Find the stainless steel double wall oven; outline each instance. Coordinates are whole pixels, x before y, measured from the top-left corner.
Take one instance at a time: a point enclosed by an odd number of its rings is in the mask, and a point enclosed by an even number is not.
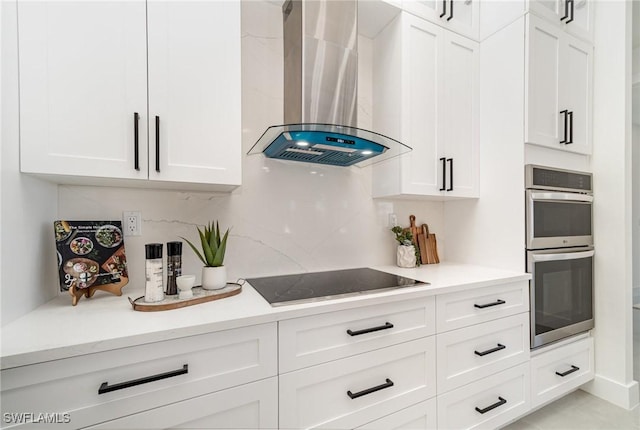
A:
[[[593,328],[593,260],[594,256],[593,237],[593,190],[591,173],[564,170],[528,164],[525,168],[526,202],[526,257],[527,271],[533,275],[530,284],[531,348],[536,348],[561,339]]]

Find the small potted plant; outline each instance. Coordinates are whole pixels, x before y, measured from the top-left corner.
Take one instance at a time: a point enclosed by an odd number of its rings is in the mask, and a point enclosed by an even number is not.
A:
[[[416,267],[420,261],[419,249],[413,245],[413,236],[411,232],[399,226],[395,226],[390,230],[396,235],[395,239],[399,244],[397,248],[397,257],[396,262],[399,267],[408,268]]]
[[[226,268],[223,264],[229,230],[228,228],[222,237],[217,220],[214,227],[213,221],[204,226],[204,232],[199,227],[197,228],[201,242],[202,254],[193,243],[186,238],[182,237],[190,246],[198,257],[203,262],[204,266],[202,270],[202,288],[208,290],[223,289],[227,283]]]

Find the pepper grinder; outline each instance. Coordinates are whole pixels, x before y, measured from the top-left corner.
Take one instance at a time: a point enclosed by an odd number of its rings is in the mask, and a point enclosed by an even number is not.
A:
[[[176,281],[176,278],[182,274],[181,263],[182,242],[176,241],[167,243],[167,286],[166,295],[175,295],[178,293]]]

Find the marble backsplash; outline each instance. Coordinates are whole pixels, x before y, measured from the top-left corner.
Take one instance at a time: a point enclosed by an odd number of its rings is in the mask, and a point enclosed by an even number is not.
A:
[[[142,286],[144,282],[144,243],[179,240],[180,236],[197,241],[196,226],[218,219],[222,229],[231,228],[225,262],[230,280],[243,277],[389,264],[395,261],[395,241],[389,229],[389,213],[395,213],[400,224],[407,226],[409,214],[415,214],[419,223],[429,223],[432,232],[437,232],[442,249],[444,226],[442,202],[431,202],[372,200],[371,195],[371,168],[345,168],[267,159],[261,155],[243,156],[243,185],[230,194],[60,185],[58,189],[58,216],[64,219],[121,219],[123,211],[140,211],[142,215],[142,237],[125,237],[132,286]],[[243,3],[242,18],[243,31],[242,50],[242,133],[244,155],[268,126],[282,123],[283,101],[282,30],[280,6],[270,2],[252,1]],[[368,39],[359,38],[359,126],[371,129],[371,73],[371,49]],[[199,283],[201,264],[186,244],[183,250],[183,273],[195,274]]]

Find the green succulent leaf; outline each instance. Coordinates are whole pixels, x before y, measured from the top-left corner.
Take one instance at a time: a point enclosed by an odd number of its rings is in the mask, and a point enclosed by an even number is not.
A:
[[[197,256],[203,263],[205,265],[207,265],[207,263],[205,259],[204,259],[202,255],[198,250],[193,244],[192,242],[187,239],[183,237],[180,238],[184,240],[185,240],[192,249]]]
[[[214,266],[222,266],[223,264],[225,254],[226,250],[226,246],[229,230],[230,229],[227,229],[220,243],[220,245],[215,256],[214,261]]]
[[[216,221],[210,221],[201,230],[198,226],[197,229],[201,244],[202,252],[190,241],[184,237],[180,237],[187,242],[197,256],[203,263],[206,267],[217,267],[223,265],[228,237],[229,229],[227,229],[223,237],[221,239],[219,223]]]

